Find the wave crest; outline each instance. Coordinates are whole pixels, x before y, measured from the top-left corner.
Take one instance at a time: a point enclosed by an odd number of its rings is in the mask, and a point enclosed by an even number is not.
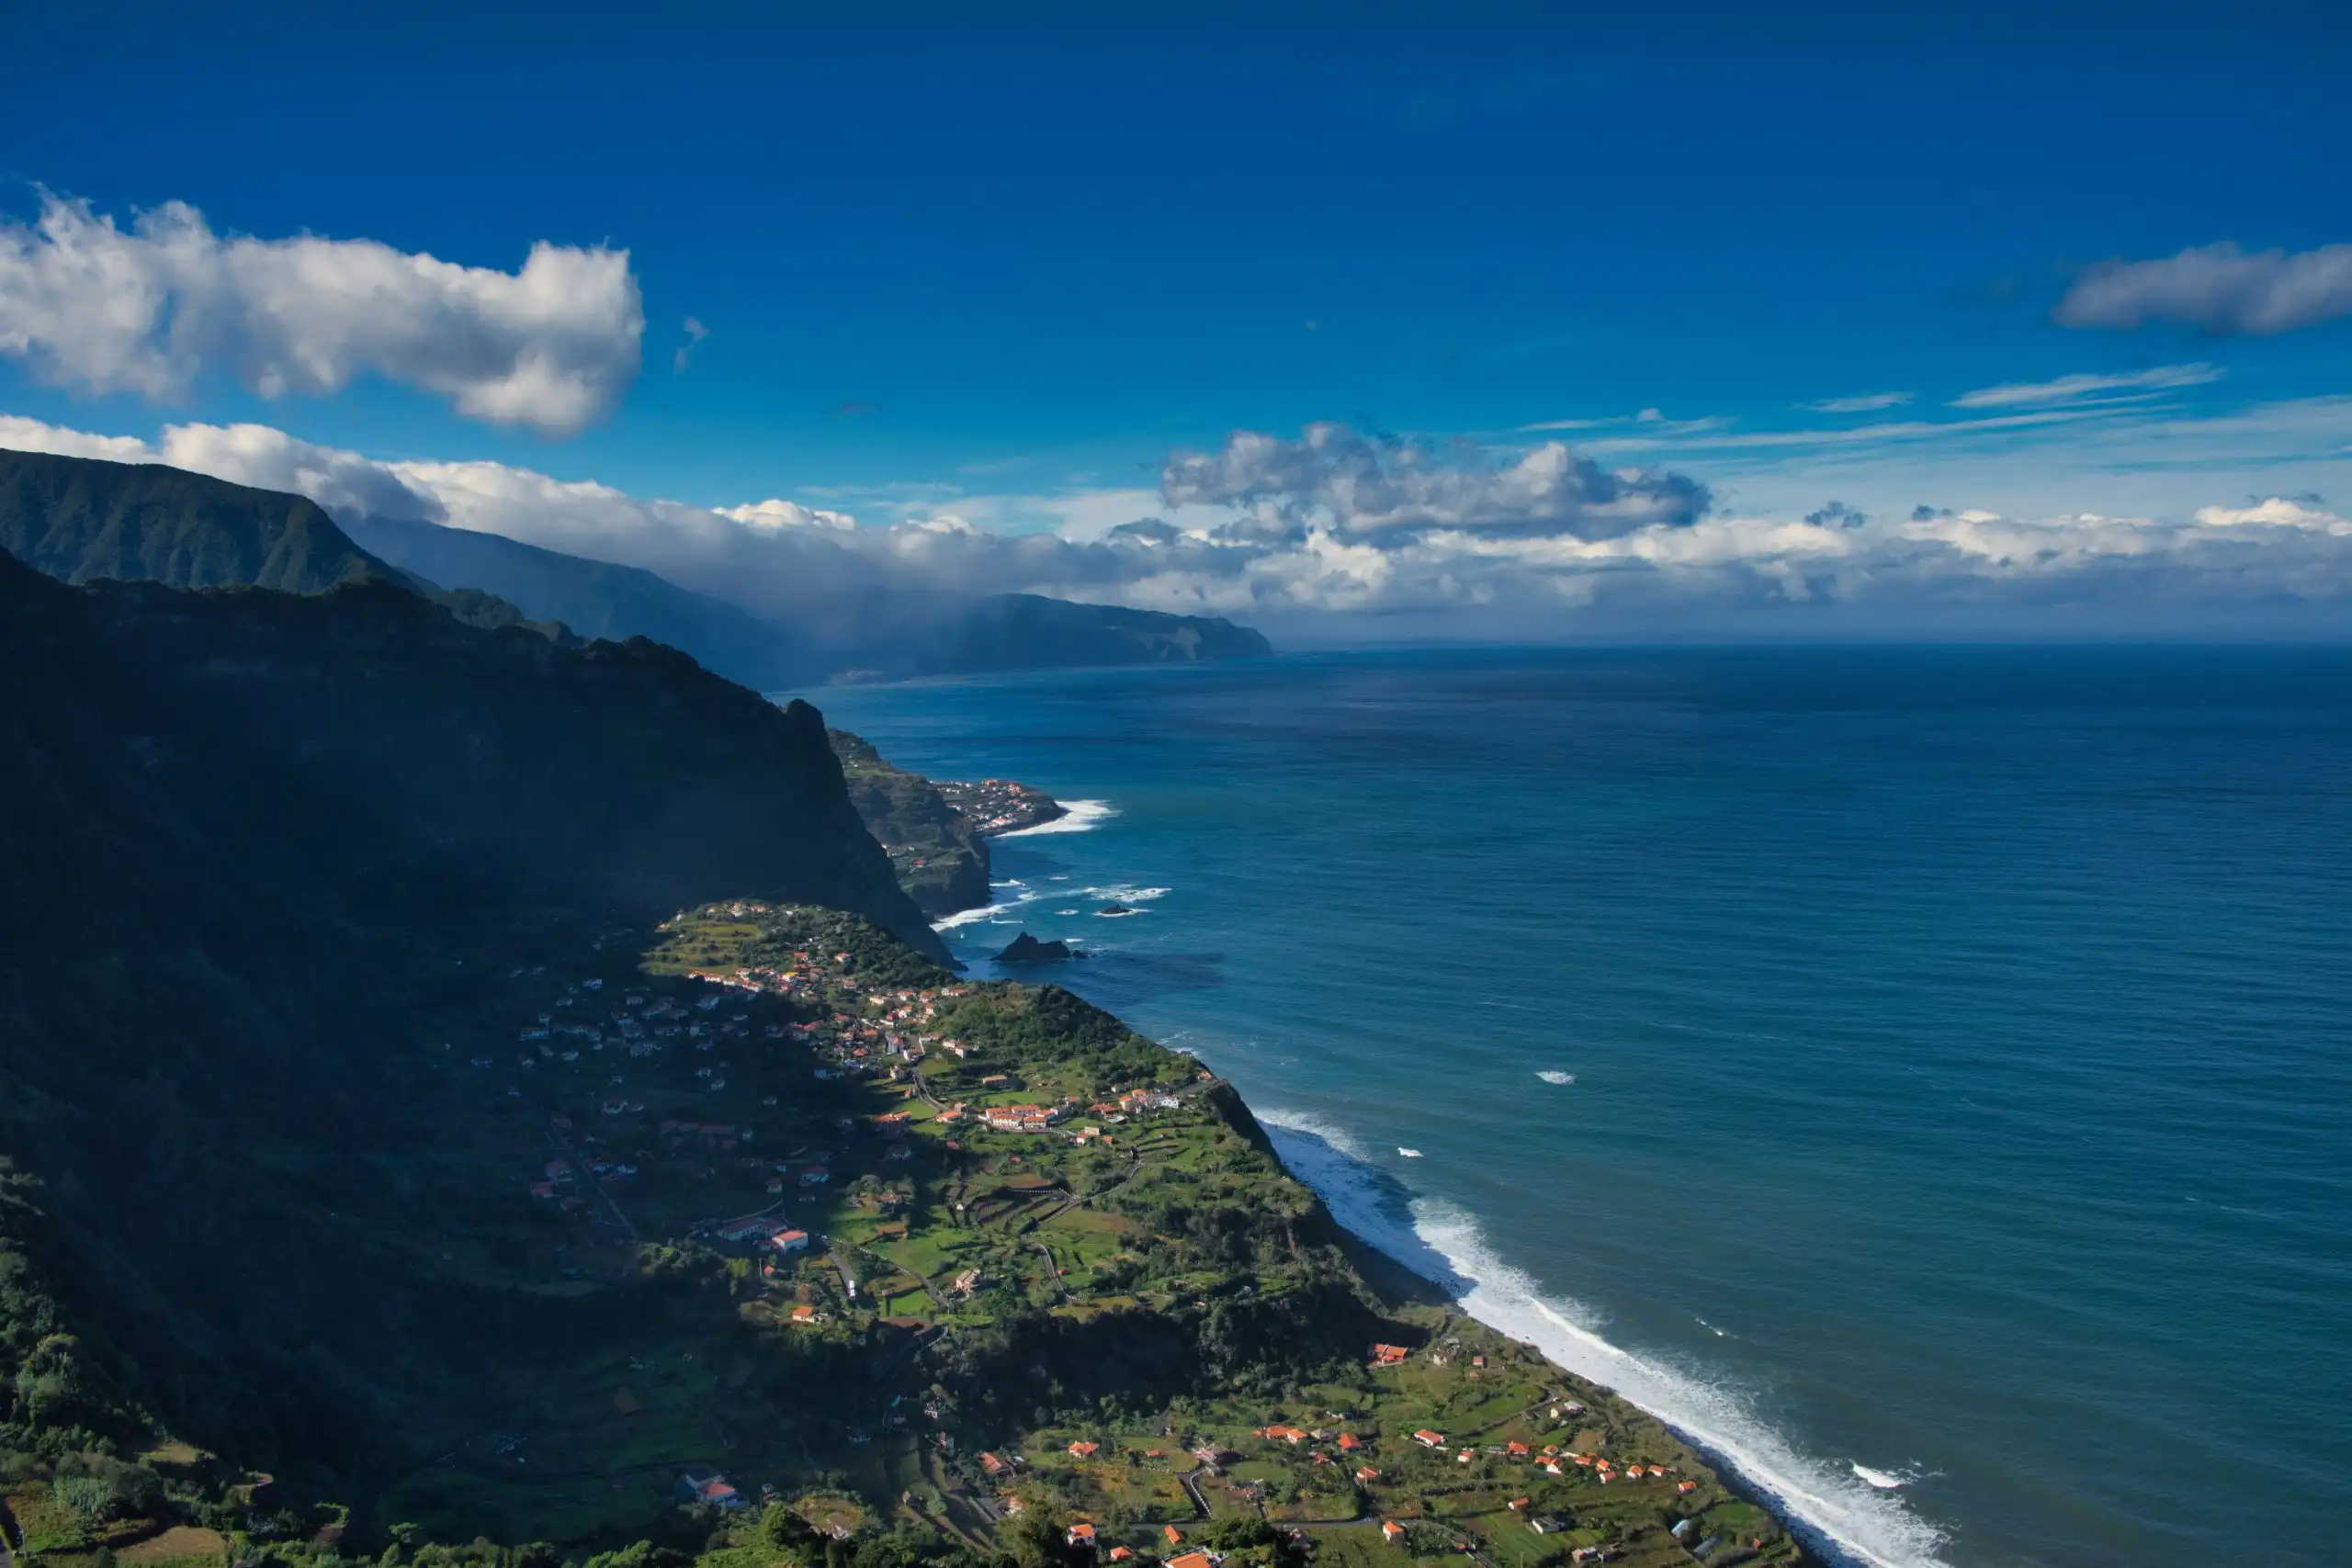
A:
[[[1479,1322],[1536,1347],[1556,1363],[1612,1391],[1674,1427],[1852,1562],[1876,1568],[1947,1568],[1939,1555],[1947,1533],[1910,1510],[1899,1497],[1829,1463],[1804,1456],[1757,1415],[1743,1393],[1704,1373],[1627,1350],[1603,1338],[1593,1326],[1600,1315],[1571,1299],[1545,1298],[1533,1278],[1496,1257],[1473,1216],[1443,1200],[1416,1194],[1367,1158],[1365,1151],[1345,1130],[1314,1115],[1277,1108],[1257,1113],[1287,1169],[1316,1190],[1342,1226],[1446,1290]]]

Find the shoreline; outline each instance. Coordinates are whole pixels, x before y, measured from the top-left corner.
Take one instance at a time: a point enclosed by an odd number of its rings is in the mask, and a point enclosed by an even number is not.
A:
[[[1882,1547],[1853,1539],[1849,1511],[1789,1473],[1804,1465],[1795,1456],[1777,1463],[1754,1452],[1757,1441],[1726,1436],[1672,1400],[1659,1400],[1627,1383],[1680,1381],[1681,1374],[1657,1367],[1575,1322],[1545,1301],[1521,1271],[1486,1252],[1483,1238],[1430,1237],[1409,1189],[1350,1145],[1346,1134],[1313,1118],[1278,1109],[1262,1114],[1253,1111],[1286,1171],[1316,1193],[1338,1225],[1358,1242],[1444,1294],[1453,1306],[1494,1331],[1532,1347],[1562,1371],[1582,1378],[1661,1421],[1717,1469],[1725,1485],[1773,1515],[1815,1556],[1836,1568],[1949,1568],[1940,1556],[1944,1536],[1887,1494],[1870,1497],[1887,1516],[1866,1523],[1915,1536],[1912,1541]],[[1477,1221],[1465,1212],[1453,1228],[1477,1235]]]
[[[1827,1465],[1795,1453],[1758,1454],[1759,1446],[1785,1446],[1779,1435],[1758,1421],[1755,1434],[1729,1434],[1720,1428],[1742,1416],[1735,1404],[1711,1417],[1689,1405],[1708,1396],[1682,1371],[1652,1363],[1605,1338],[1545,1302],[1531,1279],[1487,1251],[1476,1216],[1464,1213],[1453,1224],[1453,1250],[1425,1234],[1411,1191],[1353,1147],[1345,1133],[1278,1110],[1261,1115],[1253,1105],[1249,1111],[1264,1127],[1285,1170],[1314,1191],[1336,1224],[1358,1243],[1443,1293],[1453,1307],[1494,1331],[1532,1346],[1559,1370],[1586,1380],[1664,1423],[1714,1467],[1726,1485],[1774,1516],[1814,1556],[1836,1568],[1950,1568],[1939,1554],[1949,1537],[1902,1502],[1899,1492],[1870,1489],[1847,1501],[1825,1495],[1820,1481],[1838,1478],[1834,1469],[1810,1480],[1803,1472]],[[1065,817],[996,837],[1086,831],[1120,814],[1107,800],[1065,801]],[[933,922],[942,936],[998,908],[1017,907],[1033,897],[1018,879],[991,885],[989,900]],[[1340,1172],[1355,1172],[1363,1192],[1351,1190]],[[1312,1157],[1301,1141],[1321,1145],[1322,1157]],[[1001,898],[1000,889],[1022,890],[1014,899]]]

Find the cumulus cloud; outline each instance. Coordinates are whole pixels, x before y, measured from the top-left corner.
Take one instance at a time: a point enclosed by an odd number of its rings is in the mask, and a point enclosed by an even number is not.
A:
[[[842,512],[810,508],[790,501],[771,498],[758,502],[720,509],[718,514],[752,528],[769,530],[791,527],[820,527],[837,530],[854,529],[856,518]]]
[[[2142,371],[2104,374],[2087,373],[2073,374],[2041,382],[2002,384],[1969,391],[1952,400],[1951,407],[1966,409],[1995,408],[2065,403],[2104,395],[2141,393],[2207,384],[2221,379],[2226,372],[2208,362],[2156,367]]]
[[[2207,526],[2224,527],[2263,526],[2297,528],[2339,535],[2352,533],[2352,523],[2320,505],[2314,498],[2268,497],[2242,507],[2205,506],[2194,513],[2197,522]]]
[[[2215,333],[2273,334],[2352,314],[2352,244],[2335,244],[2296,254],[2278,250],[2249,254],[2231,242],[2185,249],[2170,257],[2134,262],[2114,259],[2088,269],[2076,279],[2052,311],[2061,325],[2130,330],[2154,321],[2195,325]]]
[[[46,194],[35,222],[0,222],[0,353],[26,361],[44,380],[92,392],[132,392],[161,400],[185,395],[204,374],[226,373],[265,397],[333,393],[367,373],[442,397],[466,416],[570,435],[608,412],[638,372],[644,320],[627,251],[535,243],[518,272],[457,265],[368,240],[332,240],[308,235],[272,240],[216,233],[195,208],[176,201],[138,215],[128,231],[83,202]]]
[[[1409,441],[1370,439],[1340,424],[1310,425],[1296,441],[1254,432],[1236,432],[1216,453],[1178,452],[1162,467],[1161,493],[1170,506],[1222,506],[1243,512],[1253,525],[1276,526],[1286,537],[1313,525],[1347,539],[1390,532],[1449,529],[1485,532],[1564,533],[1602,538],[1654,525],[1686,525],[1706,512],[1707,487],[1686,476],[1648,468],[1606,469],[1555,440],[1519,456],[1497,457],[1466,444],[1442,449]]]
[[[1833,502],[1795,518],[1710,508],[1673,476],[1580,473],[1574,457],[1527,460],[1450,451],[1414,457],[1335,431],[1294,441],[1238,435],[1218,453],[1171,457],[1162,514],[1136,516],[1136,491],[1048,498],[978,497],[883,524],[777,498],[723,509],[656,499],[496,462],[382,462],[256,426],[173,425],[153,442],[0,419],[0,444],[180,465],[246,482],[302,491],[334,509],[423,517],[651,571],[791,624],[857,626],[885,591],[903,594],[1017,592],[1248,619],[1283,636],[1478,635],[1544,637],[1601,628],[1619,634],[1704,626],[1870,626],[1896,634],[1936,623],[2076,629],[2094,615],[2144,633],[2205,623],[2258,630],[2295,605],[2333,623],[2352,602],[2352,525],[2311,495],[2208,506],[2180,519],[2079,513],[2022,518],[1994,508],[1930,506],[1887,515]],[[973,521],[1051,512],[1062,528],[1011,533]],[[1114,504],[1126,509],[1117,524],[1094,514]]]
[[[0,415],[0,448],[131,463],[159,460],[152,446],[140,437],[104,435],[56,426],[21,416]]]

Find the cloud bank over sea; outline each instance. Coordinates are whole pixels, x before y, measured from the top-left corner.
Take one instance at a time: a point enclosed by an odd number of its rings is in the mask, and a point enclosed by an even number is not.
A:
[[[0,415],[0,446],[173,466],[311,497],[333,513],[423,520],[645,569],[755,612],[779,614],[810,595],[873,589],[1021,593],[1238,618],[1294,642],[1649,635],[2327,635],[2352,604],[2352,519],[2318,494],[2221,493],[2183,480],[2178,509],[2149,514],[2076,511],[2042,515],[1925,502],[1889,511],[1840,499],[1755,509],[1701,472],[1740,472],[1732,437],[1645,418],[1576,448],[1556,438],[1509,446],[1369,436],[1343,425],[1312,425],[1295,438],[1238,431],[1218,448],[1170,454],[1156,489],[877,505],[872,516],[776,497],[702,506],[494,461],[387,460],[312,443],[263,423],[167,425],[152,440]],[[1984,389],[1956,401],[2005,412],[1943,428],[2079,414],[2198,377],[2188,366],[2149,375]],[[2272,414],[2300,442],[2352,446],[2352,398]]]

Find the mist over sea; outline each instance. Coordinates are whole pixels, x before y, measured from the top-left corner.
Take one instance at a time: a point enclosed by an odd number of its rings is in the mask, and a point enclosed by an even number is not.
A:
[[[1012,776],[1087,806],[1079,821],[998,843],[999,907],[945,931],[968,962],[1027,930],[1096,955],[1046,974],[1227,1072],[1344,1220],[1467,1293],[1478,1313],[1685,1426],[1865,1561],[2085,1567],[2352,1561],[2352,654],[2338,649],[1842,649],[1383,653],[818,691],[812,699],[899,764],[942,777]]]

